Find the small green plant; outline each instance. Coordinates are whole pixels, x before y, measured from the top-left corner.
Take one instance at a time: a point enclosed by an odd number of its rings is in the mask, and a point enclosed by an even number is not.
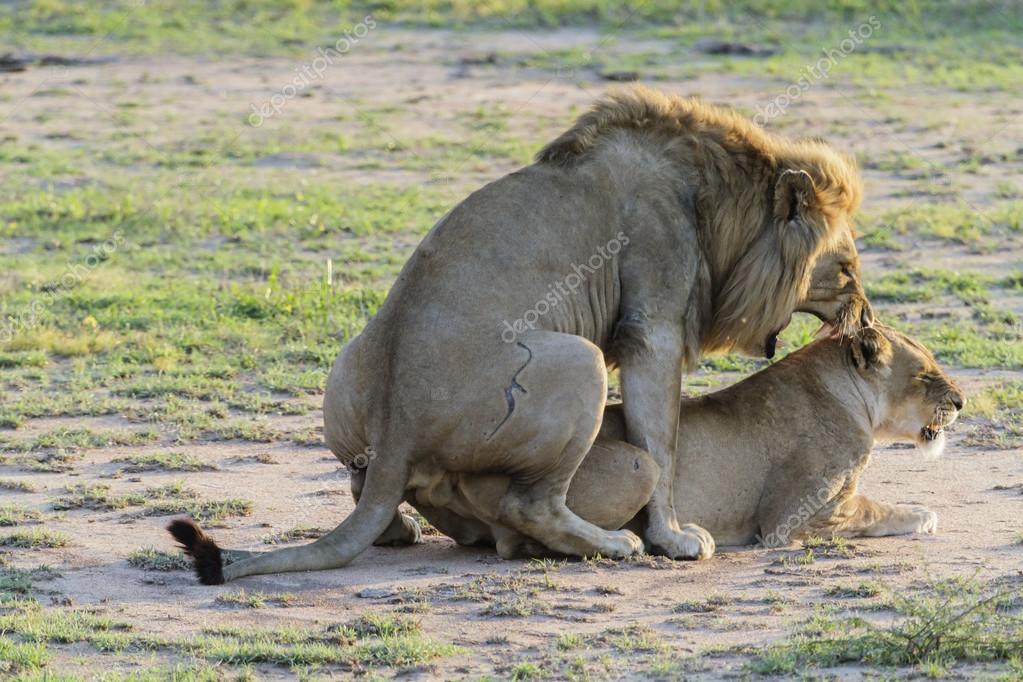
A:
[[[247,516],[251,514],[254,506],[252,501],[238,498],[229,498],[221,500],[211,500],[201,501],[170,498],[146,501],[141,514],[145,516],[188,515],[200,524],[220,521],[226,518],[238,516]]]
[[[27,481],[7,479],[0,479],[0,489],[15,492],[36,492],[36,487]]]
[[[122,471],[129,473],[134,473],[152,471],[185,471],[189,472],[204,471],[214,471],[219,468],[215,465],[203,462],[197,456],[176,452],[143,455],[138,455],[112,460],[116,463],[123,463]]]
[[[111,492],[111,487],[107,484],[76,484],[65,487],[65,495],[51,500],[52,509],[61,511],[77,509],[86,509],[102,511],[107,511],[123,509],[129,506],[142,504],[146,499],[139,493],[116,495]]]
[[[1023,618],[1008,607],[1018,606],[1017,590],[999,585],[983,586],[973,581],[955,579],[937,583],[927,590],[907,595],[892,593],[891,600],[893,607],[902,617],[887,627],[876,626],[857,616],[838,618],[826,613],[816,615],[803,630],[784,642],[761,651],[750,665],[751,671],[763,674],[787,674],[799,669],[829,667],[855,662],[871,665],[897,666],[950,667],[962,662],[1007,661],[1023,656]]]
[[[48,662],[50,655],[43,643],[26,643],[16,642],[3,636],[0,640],[0,672],[17,673],[39,670]]]
[[[584,638],[577,633],[561,633],[556,640],[556,646],[559,650],[566,651],[579,648],[583,646],[585,642]]]
[[[0,526],[15,526],[30,521],[38,520],[41,515],[37,510],[29,509],[18,505],[10,504],[0,504]]]
[[[170,553],[150,547],[147,547],[132,551],[127,558],[127,563],[136,569],[159,571],[190,570],[192,562],[181,552]]]
[[[526,661],[515,664],[512,668],[511,673],[511,679],[515,682],[529,680],[542,679],[543,675],[543,671],[541,667],[535,663]]]
[[[268,545],[283,544],[305,539],[316,539],[322,536],[326,531],[316,527],[301,525],[282,532],[270,535],[263,539],[263,543]]]
[[[828,539],[817,537],[813,537],[805,539],[802,544],[805,549],[812,554],[813,558],[850,558],[853,554],[853,548],[850,546],[845,538],[835,536]]]
[[[833,585],[825,589],[824,594],[829,597],[840,598],[870,598],[878,596],[883,593],[883,587],[878,581],[871,581],[869,582],[861,582],[857,585]]]
[[[243,589],[232,592],[222,592],[215,597],[215,601],[219,604],[238,606],[242,606],[248,608],[263,608],[266,604],[266,595],[261,592],[247,592]]]
[[[64,547],[70,543],[70,538],[65,534],[57,531],[53,531],[40,527],[35,527],[29,530],[20,530],[10,534],[0,536],[0,546],[23,548],[49,548]]]

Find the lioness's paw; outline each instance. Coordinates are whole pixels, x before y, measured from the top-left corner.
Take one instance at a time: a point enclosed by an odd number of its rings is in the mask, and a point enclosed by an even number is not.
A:
[[[642,553],[644,549],[643,541],[634,533],[627,530],[621,530],[619,531],[612,531],[607,533],[607,538],[600,550],[600,554],[609,558],[622,558]]]
[[[680,531],[667,530],[655,539],[651,537],[651,541],[655,546],[657,552],[673,559],[694,560],[703,560],[712,557],[716,548],[715,541],[709,532],[696,524],[686,524],[681,527]]]
[[[936,513],[922,506],[912,508],[919,518],[915,532],[925,534],[935,534],[937,530],[938,517]]]
[[[422,543],[422,528],[416,519],[400,512],[381,536],[374,541],[374,545],[381,546],[391,546],[396,547]]]

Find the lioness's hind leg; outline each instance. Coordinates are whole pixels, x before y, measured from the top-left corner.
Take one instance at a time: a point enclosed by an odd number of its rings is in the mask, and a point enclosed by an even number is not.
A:
[[[514,559],[547,558],[553,558],[564,557],[565,555],[551,550],[545,546],[511,529],[495,527],[496,549],[500,557],[507,560]]]

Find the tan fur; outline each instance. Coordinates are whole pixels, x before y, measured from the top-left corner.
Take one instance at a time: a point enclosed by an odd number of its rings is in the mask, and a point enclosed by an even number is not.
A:
[[[409,259],[375,318],[342,350],[331,372],[323,404],[326,444],[343,463],[366,469],[357,510],[332,533],[310,545],[271,552],[224,567],[224,580],[252,574],[343,566],[375,540],[416,539],[396,510],[402,499],[427,489],[430,505],[445,510],[457,497],[448,481],[464,475],[497,474],[510,480],[490,510],[504,535],[536,538],[546,547],[565,554],[623,556],[641,551],[644,543],[633,532],[604,529],[577,516],[564,504],[574,473],[596,438],[606,398],[607,364],[616,362],[621,371],[627,442],[645,451],[661,470],[647,507],[646,541],[674,558],[707,558],[713,551],[713,539],[699,528],[681,525],[671,514],[674,447],[682,371],[705,352],[733,350],[758,356],[773,352],[773,340],[796,309],[810,312],[848,332],[859,327],[865,308],[849,216],[860,196],[854,164],[819,143],[788,143],[766,135],[728,111],[637,89],[602,100],[567,133],[542,151],[536,163],[476,191],[438,222]]]
[[[877,536],[936,531],[937,515],[922,506],[879,503],[857,494],[858,480],[868,463],[875,439],[907,440],[921,444],[923,428],[939,430],[953,423],[964,401],[961,393],[924,348],[906,336],[878,324],[851,343],[832,338],[819,340],[772,366],[727,389],[683,402],[679,428],[685,435],[676,453],[676,511],[679,518],[695,522],[709,531],[718,545],[741,545],[759,542],[773,547],[811,536]],[[600,518],[617,529],[630,511],[639,507],[648,491],[638,467],[652,466],[622,441],[625,430],[621,405],[607,407],[593,465],[585,458],[573,483],[570,506],[584,518]],[[473,491],[480,483],[465,477],[456,484],[467,498],[479,501],[475,509],[460,508],[461,518],[490,519],[485,497]],[[543,554],[546,550],[537,539],[504,537],[499,549],[506,555]],[[602,476],[586,475],[590,466],[598,467]],[[449,518],[441,529],[452,530],[453,520]]]
[[[776,320],[792,311],[806,296],[810,281],[808,248],[788,235],[766,234],[743,254],[736,253],[735,244],[749,242],[751,236],[742,226],[760,225],[780,204],[763,201],[781,171],[805,171],[812,181],[814,196],[803,199],[812,203],[822,219],[813,223],[822,233],[837,226],[851,228],[847,220],[858,208],[864,192],[854,157],[836,152],[820,139],[794,141],[768,134],[735,111],[706,104],[697,98],[681,98],[638,86],[610,94],[577,121],[573,127],[539,152],[537,162],[567,165],[579,164],[600,156],[628,131],[701,176],[702,183],[697,199],[698,211],[710,219],[703,227],[702,243],[708,252],[711,278],[721,283],[710,297],[715,309],[701,342],[702,353],[729,349],[738,342],[735,331],[756,319]],[[817,247],[823,250],[838,248],[833,239],[843,239],[848,231],[839,229],[823,237]],[[854,250],[848,243],[841,246],[854,270],[859,267]],[[779,271],[776,258],[780,251],[788,267]],[[763,327],[748,330],[757,340],[764,335]],[[751,296],[750,291],[764,292],[762,296]],[[762,312],[765,305],[772,309],[768,314]]]

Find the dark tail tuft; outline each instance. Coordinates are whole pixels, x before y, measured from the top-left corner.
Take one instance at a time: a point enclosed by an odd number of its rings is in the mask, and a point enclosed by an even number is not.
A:
[[[213,540],[204,534],[200,527],[192,519],[177,519],[168,524],[167,529],[180,545],[184,552],[193,558],[195,570],[200,582],[206,585],[224,584],[223,567],[221,550]]]

